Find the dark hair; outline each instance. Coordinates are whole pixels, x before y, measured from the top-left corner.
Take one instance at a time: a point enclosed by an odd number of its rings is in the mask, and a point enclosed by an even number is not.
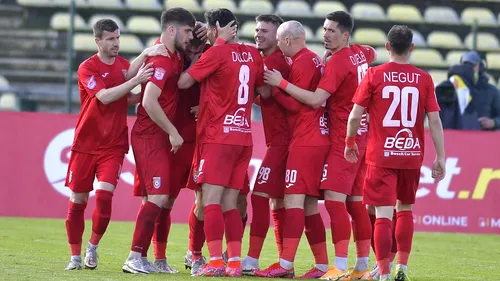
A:
[[[237,25],[239,26],[237,19],[233,13],[229,10],[224,8],[220,8],[218,9],[214,9],[207,11],[204,15],[206,22],[207,23],[209,27],[216,27],[216,24],[218,20],[220,26],[222,27],[226,26],[229,22],[234,20],[236,22],[231,26]]]
[[[93,29],[94,37],[98,38],[102,38],[103,32],[105,31],[110,32],[114,32],[119,28],[116,22],[110,19],[101,19],[94,24]]]
[[[202,26],[201,24],[197,24],[194,29],[193,32],[193,39],[191,39],[190,44],[194,47],[198,47],[205,43],[204,42],[204,41],[197,37],[197,32]]]
[[[161,16],[161,26],[162,30],[165,30],[169,25],[173,24],[178,26],[182,26],[187,25],[191,27],[195,27],[196,20],[193,14],[187,10],[183,8],[172,8],[164,11],[163,12]]]
[[[279,15],[273,14],[264,14],[260,15],[255,18],[256,22],[263,22],[270,23],[276,26],[277,27],[279,27],[284,21]]]
[[[388,40],[392,51],[398,55],[402,55],[406,54],[409,50],[412,44],[413,40],[413,33],[411,29],[406,26],[402,25],[394,25],[390,30],[388,34]]]
[[[329,13],[326,17],[327,20],[330,20],[338,23],[338,27],[343,33],[348,32],[351,34],[354,26],[354,21],[350,14],[346,12],[342,11],[337,11],[335,12]]]

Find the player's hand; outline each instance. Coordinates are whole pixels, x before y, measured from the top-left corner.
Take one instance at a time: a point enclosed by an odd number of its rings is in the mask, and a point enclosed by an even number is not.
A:
[[[175,154],[182,145],[184,140],[183,139],[180,135],[179,133],[177,133],[169,135],[169,140],[171,144],[172,147],[171,152],[173,152]]]
[[[195,107],[191,107],[190,113],[194,115],[197,121],[199,110],[199,106],[193,106]]]
[[[208,30],[207,25],[201,22],[197,21],[196,24],[197,27],[200,26],[198,30],[196,32],[196,37],[201,40],[201,41],[206,42],[207,38],[207,34]]]
[[[326,64],[332,55],[332,51],[330,50],[326,50],[324,53],[323,57],[322,58],[323,65],[324,63],[326,66]]]
[[[347,161],[351,163],[355,163],[358,161],[359,157],[359,153],[358,149],[357,144],[353,144],[355,145],[351,148],[345,147],[345,149],[344,156]]]
[[[134,77],[138,85],[148,81],[149,79],[153,74],[154,69],[152,67],[153,63],[144,64],[143,62],[136,76]]]
[[[494,120],[488,117],[482,117],[477,120],[480,122],[483,129],[490,129],[494,128],[495,125]]]
[[[220,27],[219,23],[217,20],[216,25],[218,33],[218,37],[219,37],[225,40],[226,42],[235,38],[236,37],[237,29],[237,25],[232,26],[235,22],[235,20],[231,20],[226,26],[222,27]]]
[[[152,57],[161,55],[162,56],[170,57],[168,52],[166,48],[163,44],[159,44],[155,45],[146,49],[145,52],[148,57]]]
[[[265,71],[264,76],[264,82],[269,85],[275,87],[279,86],[279,85],[283,78],[281,73],[277,70],[273,69],[275,70],[269,70]]]
[[[445,177],[446,173],[446,168],[444,159],[436,159],[434,163],[433,162],[432,173],[432,178],[434,178],[436,183],[440,181]]]

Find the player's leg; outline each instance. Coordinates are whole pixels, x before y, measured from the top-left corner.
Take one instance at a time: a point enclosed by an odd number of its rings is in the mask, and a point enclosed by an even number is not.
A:
[[[241,265],[240,261],[242,240],[243,226],[241,222],[241,217],[240,212],[237,207],[238,199],[240,195],[240,190],[231,188],[225,188],[222,198],[222,210],[223,214],[227,249],[227,257],[226,276],[241,276]]]
[[[188,265],[191,270],[191,274],[194,275],[200,272],[205,264],[205,259],[202,255],[202,251],[203,245],[205,241],[204,224],[204,219],[202,197],[202,191],[195,191],[195,203],[192,208],[189,215],[188,222],[190,230],[189,235],[189,240],[188,253],[185,259],[185,265]]]
[[[176,197],[167,199],[167,202],[160,213],[155,223],[155,228],[152,239],[154,253],[155,259],[153,264],[159,271],[159,273],[164,273],[175,274],[180,272],[173,268],[168,264],[166,252],[167,244],[171,226],[171,211],[172,209],[177,196],[178,195],[174,194]]]
[[[241,220],[243,227],[242,236],[243,238],[244,233],[247,223],[248,217],[247,210],[248,206],[248,202],[247,197],[249,192],[249,188],[248,186],[248,190],[241,190],[238,196],[237,201],[237,208],[239,212]]]

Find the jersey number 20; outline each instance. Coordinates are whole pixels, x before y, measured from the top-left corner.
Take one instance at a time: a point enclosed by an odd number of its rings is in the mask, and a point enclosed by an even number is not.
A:
[[[250,68],[246,65],[241,65],[239,73],[239,80],[240,84],[238,88],[238,103],[239,105],[243,105],[247,104],[249,96],[249,86],[248,84],[250,80]]]
[[[417,116],[419,97],[419,92],[418,88],[409,86],[401,89],[396,86],[385,86],[382,91],[382,98],[386,99],[391,98],[391,92],[392,94],[392,102],[383,120],[383,127],[400,127],[401,125],[407,128],[411,128],[415,126]],[[395,113],[398,108],[400,108],[401,116],[400,120],[394,120],[393,117]]]

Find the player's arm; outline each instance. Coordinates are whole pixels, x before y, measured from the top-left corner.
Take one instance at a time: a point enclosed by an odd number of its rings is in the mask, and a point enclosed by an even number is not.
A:
[[[367,49],[368,56],[367,59],[369,64],[376,60],[377,56],[377,54],[376,49],[371,46],[367,45],[360,45],[363,47],[366,49]]]
[[[136,94],[132,93],[129,93],[128,96],[128,105],[133,105],[138,104],[141,100],[141,95],[140,93]]]
[[[436,155],[438,160],[444,160],[445,156],[444,143],[444,136],[442,124],[438,111],[433,111],[435,112],[429,112],[428,111],[427,116],[429,123],[429,127],[436,151]]]
[[[354,104],[353,108],[349,116],[347,128],[347,137],[355,137],[360,126],[360,123],[363,115],[365,111],[365,107],[363,107],[357,104]]]
[[[187,89],[194,85],[197,81],[187,72],[183,72],[185,73],[182,73],[178,81],[178,85],[179,89]]]
[[[212,47],[202,53],[198,60],[193,60],[190,67],[183,73],[181,75],[178,81],[178,87],[181,89],[188,89],[197,82],[200,82],[217,70],[220,64],[217,51]]]
[[[131,63],[127,72],[126,79],[128,80],[136,76],[143,63],[145,63],[145,62],[148,57],[159,56],[157,55],[165,56],[169,56],[165,46],[162,44],[157,44],[157,45],[150,47],[146,49],[136,58]]]

